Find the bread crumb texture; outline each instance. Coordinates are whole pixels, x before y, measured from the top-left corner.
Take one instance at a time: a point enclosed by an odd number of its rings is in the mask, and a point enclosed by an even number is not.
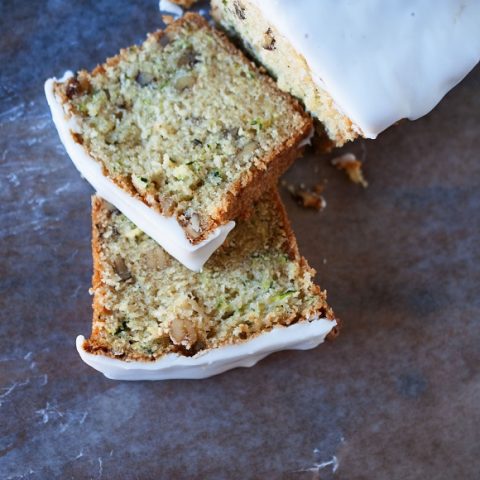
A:
[[[277,89],[273,81],[263,74],[219,33],[211,29],[200,15],[188,14],[163,31],[151,34],[142,46],[131,46],[90,73],[82,71],[68,81],[56,85],[56,93],[63,103],[68,115],[73,115],[79,120],[80,134],[76,136],[92,157],[101,162],[105,173],[119,185],[165,215],[175,215],[194,244],[206,237],[204,233],[232,219],[225,213],[227,202],[255,179],[251,171],[264,172],[285,149],[306,136],[311,125],[311,121],[294,100]]]
[[[289,325],[316,316],[334,318],[326,303],[326,295],[313,282],[313,271],[299,253],[277,193],[271,191],[256,205],[248,218],[242,219],[221,248],[215,252],[201,273],[193,273],[167,254],[160,246],[141,231],[116,209],[98,197],[93,198],[93,239],[95,269],[93,282],[94,300],[94,315],[92,336],[85,344],[85,350],[127,360],[154,360],[170,352],[191,356],[203,350],[247,340],[278,325]]]

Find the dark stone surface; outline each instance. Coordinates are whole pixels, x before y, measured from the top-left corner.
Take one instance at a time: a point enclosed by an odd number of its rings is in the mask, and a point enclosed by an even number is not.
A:
[[[73,346],[76,334],[90,332],[90,189],[68,159],[51,122],[43,92],[43,79],[68,69],[89,68],[161,25],[156,1],[74,1],[58,0],[0,3],[0,250],[0,479],[166,478],[379,479],[480,479],[480,212],[479,122],[480,118],[480,72],[478,68],[428,116],[387,130],[377,141],[356,142],[345,150],[366,152],[367,191],[348,182],[343,174],[329,166],[328,157],[302,159],[287,174],[287,181],[311,184],[328,179],[325,195],[329,206],[321,213],[301,209],[283,193],[303,253],[318,271],[318,278],[345,327],[338,341],[307,352],[283,352],[273,355],[251,369],[239,369],[208,380],[128,383],[110,381],[81,362]],[[333,476],[333,457],[339,464]]]

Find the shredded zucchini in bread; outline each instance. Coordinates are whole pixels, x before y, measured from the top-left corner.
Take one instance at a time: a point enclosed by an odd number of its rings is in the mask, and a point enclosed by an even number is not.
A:
[[[326,302],[326,295],[313,282],[314,272],[300,255],[278,194],[273,190],[262,197],[247,218],[242,218],[224,245],[213,254],[201,273],[193,273],[167,254],[164,250],[111,205],[98,197],[93,197],[94,315],[92,337],[84,343],[87,351],[127,360],[154,360],[171,351],[190,356],[203,350],[247,340],[278,325],[286,326],[318,317],[334,318]]]
[[[127,191],[164,215],[177,217],[193,244],[203,240],[215,228],[235,218],[267,189],[300,153],[299,144],[312,130],[311,120],[290,96],[280,91],[269,77],[263,74],[218,32],[214,30],[198,14],[188,14],[162,31],[151,34],[142,46],[131,46],[90,73],[82,71],[64,83],[57,83],[55,90],[67,113],[77,119],[80,131],[74,135],[93,158],[101,162],[106,175]]]

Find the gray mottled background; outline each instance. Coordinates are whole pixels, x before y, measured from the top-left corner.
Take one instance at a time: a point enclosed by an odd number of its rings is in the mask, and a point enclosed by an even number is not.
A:
[[[346,151],[366,152],[367,191],[351,183],[324,158],[309,157],[297,162],[287,175],[288,182],[313,184],[326,181],[327,208],[320,213],[299,208],[285,191],[284,196],[303,254],[310,260],[339,317],[344,320],[344,331],[337,341],[306,352],[276,353],[252,369],[239,369],[205,381],[171,381],[160,383],[125,383],[110,381],[81,362],[73,344],[77,334],[90,332],[90,187],[82,180],[67,157],[52,124],[43,93],[43,79],[70,69],[89,68],[161,25],[156,1],[1,1],[0,6],[0,479],[150,479],[154,478],[231,479],[480,479],[480,161],[479,157],[480,71],[477,67],[431,114],[414,123],[406,122],[385,132],[378,140],[349,145]]]

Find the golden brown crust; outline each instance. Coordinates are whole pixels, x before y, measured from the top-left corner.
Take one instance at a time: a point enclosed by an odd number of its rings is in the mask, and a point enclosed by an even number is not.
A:
[[[296,147],[300,141],[308,136],[308,130],[294,138],[291,139],[291,146],[282,148],[281,151],[274,152],[267,157],[260,166],[248,172],[248,183],[243,179],[237,182],[228,193],[216,215],[208,226],[208,230],[210,231],[237,217],[263,194],[266,190],[275,186],[279,178],[303,152],[302,148]]]
[[[92,206],[92,246],[93,268],[92,282],[93,298],[92,307],[93,311],[92,328],[91,338],[85,340],[83,344],[84,350],[90,353],[100,353],[115,358],[110,352],[108,346],[102,342],[101,335],[101,330],[99,325],[102,321],[102,315],[108,315],[109,312],[101,305],[102,273],[102,264],[100,260],[101,250],[102,252],[101,233],[105,220],[104,213],[107,202],[97,195],[93,195],[91,200]]]
[[[337,325],[334,327],[332,329],[328,334],[325,339],[327,340],[325,341],[332,341],[336,339],[339,335],[343,327],[343,321],[338,318],[334,319],[336,320]]]
[[[275,204],[280,216],[287,238],[287,251],[290,256],[298,261],[303,271],[309,271],[313,278],[316,273],[315,269],[311,267],[305,257],[301,256],[299,252],[297,240],[290,223],[287,212],[279,194],[278,189],[275,189],[273,197]],[[327,297],[327,292],[322,290],[317,284],[314,284],[315,293],[321,297],[325,306],[323,312],[319,312],[319,314],[331,320],[335,319],[333,311],[328,305],[326,301]],[[298,321],[303,321],[307,319],[301,317]]]
[[[96,337],[98,334],[98,330],[95,326],[100,315],[100,311],[102,308],[99,302],[99,296],[97,292],[101,287],[102,282],[101,277],[101,266],[100,257],[101,245],[99,236],[100,234],[100,224],[101,220],[100,215],[101,210],[104,204],[104,200],[97,196],[92,196],[92,250],[93,264],[92,289],[94,293],[92,305],[93,311],[93,320],[92,337]]]
[[[279,98],[288,103],[293,110],[301,114],[302,120],[297,129],[282,145],[256,161],[256,166],[249,171],[238,180],[224,196],[214,214],[210,216],[207,222],[202,222],[200,234],[192,235],[187,226],[187,220],[178,219],[184,230],[187,237],[192,244],[197,244],[203,241],[217,228],[236,218],[269,188],[275,185],[278,179],[304,150],[297,146],[312,133],[313,122],[310,116],[305,113],[299,102],[287,93],[278,89],[274,80],[264,73],[251,61],[246,58],[242,52],[229,41],[225,34],[212,28],[203,17],[195,13],[186,13],[182,18],[167,26],[165,30],[159,30],[148,35],[149,41],[159,42],[164,35],[168,36],[180,30],[186,23],[195,25],[198,29],[205,28],[218,38],[227,52],[236,57],[244,64],[252,66],[256,71],[268,88],[274,89]],[[159,202],[153,203],[135,189],[129,177],[109,178],[121,188],[137,199],[164,215],[171,215],[163,209]],[[119,54],[110,58],[102,65],[96,66],[91,75],[99,75],[105,73],[105,66],[112,66],[118,63],[125,54],[125,50],[121,50]],[[88,83],[84,78],[88,73],[83,71],[70,81],[75,92],[88,88]],[[56,83],[55,92],[62,102],[66,103],[69,99],[60,85]],[[108,176],[105,167],[104,174]]]

